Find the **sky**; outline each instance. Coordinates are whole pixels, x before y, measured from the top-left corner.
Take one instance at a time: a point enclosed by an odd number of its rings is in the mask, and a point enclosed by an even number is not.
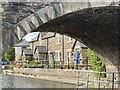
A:
[[[33,33],[29,33],[22,38],[26,40],[26,41],[30,41],[37,36],[39,36],[37,35],[41,32],[31,32]]]

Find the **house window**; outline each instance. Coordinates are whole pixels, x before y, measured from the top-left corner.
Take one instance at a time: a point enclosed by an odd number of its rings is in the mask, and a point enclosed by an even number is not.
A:
[[[74,39],[71,37],[67,37],[67,42],[72,42]]]
[[[71,51],[68,51],[67,54],[67,61],[69,59],[70,61],[71,57]]]
[[[57,52],[57,61],[60,61],[61,59],[61,52]]]
[[[66,61],[67,59],[67,64],[70,63],[71,56],[71,52],[69,50],[67,53],[67,57]]]
[[[62,58],[60,57],[62,56],[60,51],[59,53],[59,60],[60,62]]]
[[[74,40],[71,36],[70,39],[70,41],[73,41]]]
[[[69,58],[69,52],[67,52],[67,58]]]
[[[39,60],[39,54],[37,53],[35,53],[35,59],[38,60]]]
[[[57,37],[58,41],[58,44],[62,43],[61,42],[61,37]]]

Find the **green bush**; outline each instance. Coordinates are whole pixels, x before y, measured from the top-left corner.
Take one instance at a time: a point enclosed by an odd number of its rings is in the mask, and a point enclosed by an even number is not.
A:
[[[28,61],[30,62],[26,65],[29,67],[33,66],[37,66],[42,63],[40,62],[32,61]]]
[[[26,56],[26,60],[31,61],[32,61],[32,56]]]
[[[14,70],[14,65],[8,65],[7,64],[6,69],[10,70]]]
[[[11,48],[9,51],[4,54],[4,58],[2,59],[6,60],[9,64],[10,62],[15,60],[15,48]]]
[[[37,62],[37,64],[42,64],[42,62]]]
[[[28,63],[27,66],[30,67],[34,65],[34,61],[33,63],[32,61]]]
[[[92,65],[92,69],[95,71],[100,72],[106,72],[106,68],[104,63],[103,63],[101,58],[91,50],[89,48],[87,54],[90,59],[90,64]],[[106,74],[105,73],[101,73],[100,75],[102,78],[106,77]],[[98,73],[95,73],[96,77],[98,76]]]
[[[55,61],[52,61],[52,68],[55,69]]]
[[[9,70],[13,70],[14,68],[14,66],[12,64],[9,68],[11,69]]]
[[[20,61],[22,61],[22,56],[19,56],[18,61],[22,62]]]

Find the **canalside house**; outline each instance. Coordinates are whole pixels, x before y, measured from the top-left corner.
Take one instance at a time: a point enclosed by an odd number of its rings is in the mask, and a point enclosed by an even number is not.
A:
[[[62,35],[55,33],[47,32],[43,32],[45,33],[41,33],[35,37],[38,39],[33,38],[35,39],[31,41],[33,42],[30,42],[30,47],[32,50],[33,55],[34,59],[37,59],[37,61],[39,56],[39,59],[43,57],[40,55],[41,49],[40,51],[41,46],[45,46],[46,47],[46,51],[49,52],[43,55],[45,59],[46,56],[48,56],[49,63],[52,63],[53,59],[54,59],[57,64],[59,64],[63,63],[65,65],[72,64],[76,64],[76,58],[77,59],[78,59],[79,62],[77,62],[79,64],[84,64],[86,63],[87,53],[87,47],[83,44],[77,41],[75,45],[75,42],[76,40],[70,37],[63,35]],[[73,49],[74,44],[75,46]]]
[[[40,33],[30,40],[29,43],[30,46],[29,46],[32,50],[33,56],[34,54],[35,49],[37,46],[41,46],[41,42],[40,42],[42,37],[48,32],[40,32]],[[47,45],[42,45],[45,46]]]
[[[85,64],[86,62],[87,54],[87,50],[88,48],[83,44],[77,41],[75,45],[74,50],[73,48],[74,42],[75,44],[75,39],[72,38],[68,36],[62,35],[55,33],[48,32],[42,39],[43,40],[38,41],[42,44],[40,45],[46,45],[48,49],[49,60],[50,64],[53,60],[53,55],[50,54],[54,54],[54,59],[57,64],[63,63],[62,62],[63,60],[64,64],[65,65],[72,64],[76,64],[77,51],[80,53],[79,58],[78,56],[79,62],[77,63],[81,64]]]
[[[33,54],[31,49],[24,49],[22,52],[23,62],[33,61]]]
[[[29,43],[25,40],[23,40],[17,44],[14,45],[15,49],[15,61],[18,61],[18,59],[21,55],[22,57],[22,52],[23,50],[28,48],[29,47]]]
[[[37,61],[42,63],[43,64],[48,65],[49,63],[48,57],[48,53],[46,47],[47,46],[36,46],[34,52],[34,57],[36,61],[37,59]]]

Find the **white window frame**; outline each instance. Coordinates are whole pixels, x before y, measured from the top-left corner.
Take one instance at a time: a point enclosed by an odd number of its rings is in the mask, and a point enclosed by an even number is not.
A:
[[[74,38],[67,36],[67,43],[69,43],[74,41]]]
[[[69,51],[69,60],[71,60],[71,55],[72,49],[67,49],[66,52],[67,54]],[[67,57],[68,59],[68,56]]]
[[[61,57],[60,56],[61,50],[57,50],[59,51],[55,51],[57,56],[56,58],[57,60],[55,61],[60,61]]]
[[[62,39],[59,35],[57,38],[57,44],[61,44],[62,43]]]

